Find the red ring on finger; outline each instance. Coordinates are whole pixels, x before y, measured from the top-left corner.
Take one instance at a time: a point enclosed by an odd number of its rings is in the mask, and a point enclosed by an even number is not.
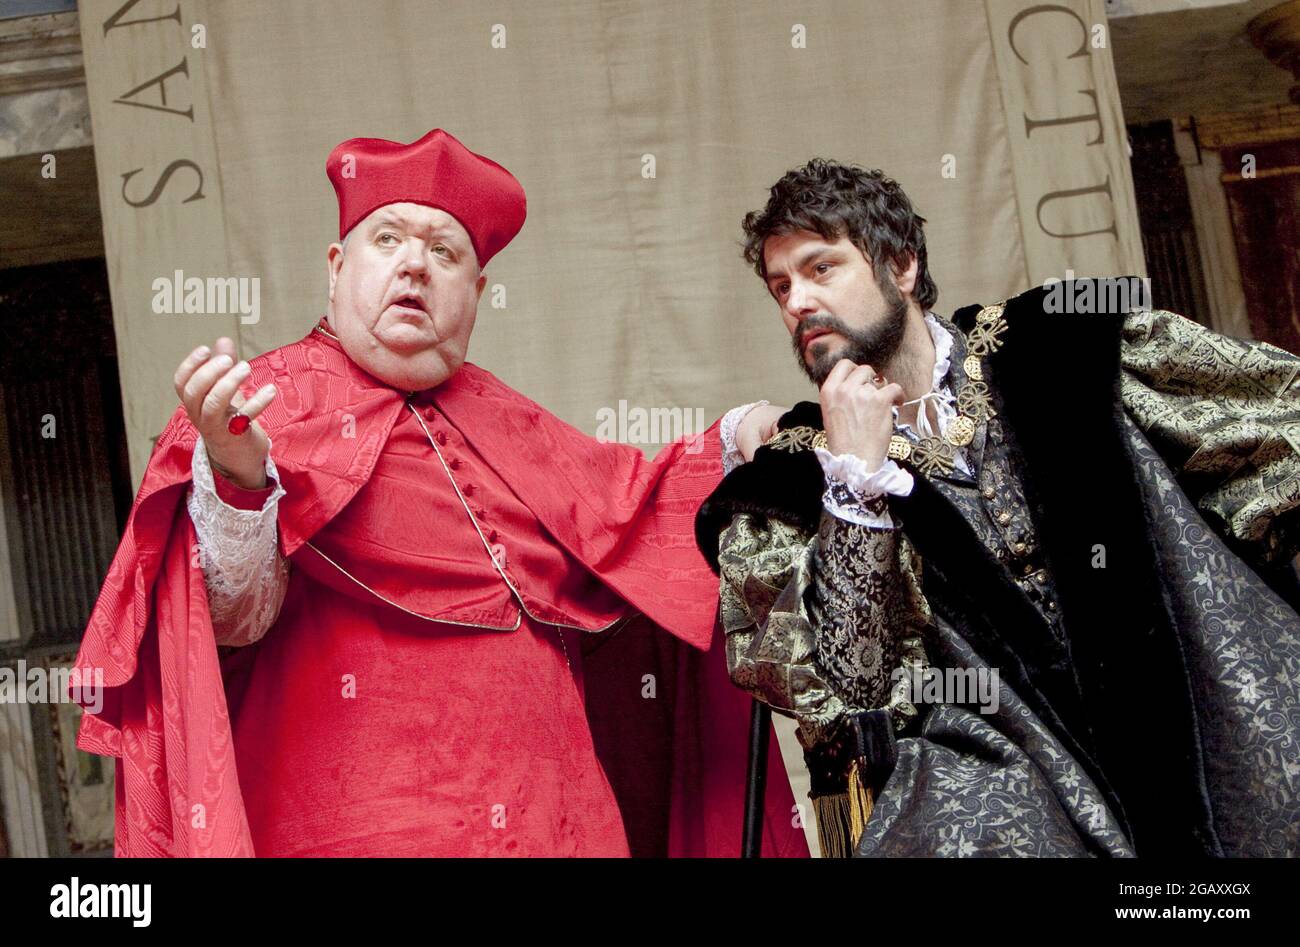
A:
[[[227,426],[229,433],[236,436],[244,434],[248,429],[251,423],[251,419],[246,415],[242,413],[237,413],[230,418]]]

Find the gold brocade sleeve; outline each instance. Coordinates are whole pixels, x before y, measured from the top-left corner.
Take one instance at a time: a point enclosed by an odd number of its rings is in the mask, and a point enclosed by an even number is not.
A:
[[[920,633],[929,620],[929,610],[920,591],[919,561],[899,530],[871,529],[824,514],[816,538],[778,520],[738,515],[720,539],[721,605],[728,669],[737,686],[798,722],[798,736],[805,750],[832,738],[846,714],[888,707],[898,727],[917,712],[909,699],[911,674],[895,675],[896,668],[924,668],[925,658]]]
[[[1132,312],[1125,317],[1121,342],[1122,398],[1125,407],[1175,473],[1188,496],[1206,519],[1259,564],[1277,565],[1292,559],[1300,548],[1300,357],[1268,344],[1227,338],[1175,313],[1159,310]]]

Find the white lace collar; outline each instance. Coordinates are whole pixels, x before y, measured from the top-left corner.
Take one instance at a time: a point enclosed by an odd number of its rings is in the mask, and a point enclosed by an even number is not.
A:
[[[939,432],[945,431],[948,423],[955,415],[955,410],[951,404],[953,397],[949,388],[945,382],[951,366],[952,335],[939,323],[932,312],[926,311],[924,318],[935,348],[935,359],[930,390],[940,395],[936,405],[939,418]],[[894,407],[895,426],[902,432],[909,434],[916,440],[923,436],[910,425],[898,420],[898,408]]]
[[[951,354],[954,341],[952,334],[939,322],[932,312],[926,311],[925,320],[935,347],[935,362],[932,375],[931,394],[926,397],[934,396],[940,437],[946,432],[949,425],[956,417],[955,398],[946,382],[951,366]],[[894,407],[895,427],[916,441],[924,434],[933,432],[916,432],[911,425],[898,422],[898,408]],[[955,457],[956,467],[969,477],[972,471],[966,456],[965,448],[958,448]]]

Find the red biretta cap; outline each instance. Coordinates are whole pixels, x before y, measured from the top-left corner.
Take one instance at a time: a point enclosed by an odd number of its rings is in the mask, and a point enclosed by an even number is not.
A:
[[[410,145],[377,138],[353,138],[336,145],[326,161],[326,171],[338,197],[340,239],[377,208],[391,203],[408,202],[439,208],[454,216],[470,235],[480,266],[484,265],[521,230],[527,212],[523,187],[513,175],[494,161],[469,151],[455,137],[441,129],[435,129]]]

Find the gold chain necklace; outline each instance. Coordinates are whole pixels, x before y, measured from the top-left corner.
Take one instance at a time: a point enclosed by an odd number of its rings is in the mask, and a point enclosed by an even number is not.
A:
[[[924,475],[947,475],[954,469],[957,450],[971,443],[979,424],[995,416],[989,389],[984,380],[983,358],[1000,349],[1008,326],[1003,316],[1005,303],[982,308],[976,317],[976,325],[966,337],[967,353],[962,366],[968,379],[956,396],[957,415],[942,437],[927,437],[914,444],[903,435],[896,434],[890,437],[887,455],[890,459],[908,462]],[[764,445],[789,452],[819,447],[828,448],[825,431],[806,427],[796,427],[780,431]]]
[[[893,460],[909,461],[923,475],[948,475],[954,469],[957,450],[971,443],[979,425],[995,415],[988,387],[984,380],[983,358],[1001,348],[1007,324],[1003,317],[1004,303],[982,308],[976,317],[976,325],[967,336],[967,355],[962,364],[968,380],[957,393],[956,402],[958,414],[942,437],[927,437],[914,444],[904,436],[895,433],[890,439],[887,456]]]

